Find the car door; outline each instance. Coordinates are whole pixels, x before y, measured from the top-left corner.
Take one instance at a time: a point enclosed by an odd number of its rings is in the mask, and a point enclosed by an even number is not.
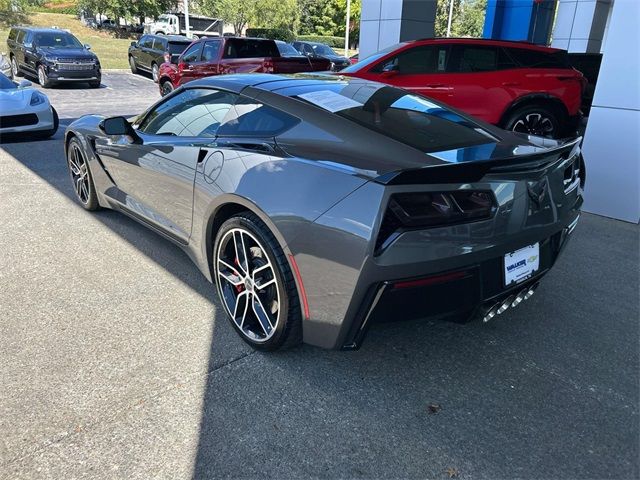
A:
[[[219,74],[219,60],[221,52],[222,41],[217,39],[204,42],[201,57],[201,61],[198,67],[198,74],[205,77]]]
[[[450,103],[451,88],[448,82],[446,71],[449,49],[448,45],[419,45],[405,49],[393,56],[382,60],[372,66],[363,77],[369,79],[399,87],[446,103]]]
[[[504,51],[501,47],[472,44],[453,44],[450,60],[447,67],[447,82],[451,88],[451,94],[450,105],[490,123],[497,123],[503,111],[516,97],[522,88],[520,75],[513,61]]]
[[[154,37],[153,44],[150,54],[149,61],[149,65],[152,69],[154,63],[158,66],[164,62],[164,54],[167,50],[167,46],[168,42],[166,38],[160,37]]]
[[[32,72],[36,73],[36,66],[39,59],[38,52],[37,35],[32,32],[26,32],[24,39],[23,45],[24,59],[24,65],[25,69]]]
[[[191,45],[182,55],[178,63],[179,83],[181,85],[197,78],[199,78],[199,73],[197,68],[201,58],[202,42],[198,42]]]
[[[146,36],[141,39],[139,46],[139,65],[146,70],[150,70],[150,61],[152,53],[153,41],[154,36]]]
[[[19,30],[16,37],[15,44],[15,50],[14,54],[17,62],[20,68],[26,69],[30,68],[26,64],[26,51],[25,42],[28,36],[28,32],[23,30]]]
[[[135,127],[139,138],[134,141],[125,136],[98,138],[96,142],[96,150],[119,190],[111,195],[126,210],[181,242],[186,244],[191,232],[194,179],[198,162],[204,160],[200,150],[214,141],[219,124],[235,101],[236,94],[211,89],[199,88],[185,90],[161,103],[145,115]]]

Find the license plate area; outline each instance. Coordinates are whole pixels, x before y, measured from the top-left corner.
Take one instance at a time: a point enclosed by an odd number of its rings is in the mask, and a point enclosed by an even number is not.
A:
[[[504,286],[506,287],[520,283],[532,277],[539,271],[540,265],[540,248],[539,243],[536,243],[504,255],[503,269],[504,273]]]

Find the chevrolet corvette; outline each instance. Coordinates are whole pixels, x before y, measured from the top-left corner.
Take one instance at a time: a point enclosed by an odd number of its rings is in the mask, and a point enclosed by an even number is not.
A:
[[[65,133],[65,149],[71,180],[79,203],[87,210],[106,208],[120,211],[182,247],[216,289],[224,311],[240,337],[256,349],[273,350],[303,342],[326,348],[359,349],[370,325],[381,320],[416,318],[491,321],[530,297],[566,245],[579,219],[586,174],[578,139],[555,140],[504,131],[424,97],[396,88],[365,80],[338,76],[249,74],[211,77],[185,84],[133,119],[87,115],[70,124]]]
[[[56,111],[51,105],[47,96],[32,87],[30,82],[25,80],[17,83],[0,73],[0,136],[5,135],[33,134],[34,136],[49,137],[54,135],[58,128],[59,119]]]

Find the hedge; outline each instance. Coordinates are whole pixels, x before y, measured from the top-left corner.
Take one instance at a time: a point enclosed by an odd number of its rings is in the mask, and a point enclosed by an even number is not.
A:
[[[344,48],[344,44],[345,40],[344,37],[334,36],[307,35],[306,35],[297,36],[297,40],[303,41],[323,43],[335,48]]]
[[[248,28],[246,31],[246,36],[249,37],[265,38],[277,40],[281,40],[287,42],[292,42],[295,38],[294,33],[285,28]]]

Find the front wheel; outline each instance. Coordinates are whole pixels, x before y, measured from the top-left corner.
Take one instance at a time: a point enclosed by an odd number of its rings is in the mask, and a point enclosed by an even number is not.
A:
[[[101,79],[97,79],[99,80],[90,81],[89,84],[90,88],[99,88],[101,85]]]
[[[301,311],[295,283],[285,255],[270,230],[256,215],[250,212],[245,212],[237,215],[224,222],[217,233],[214,248],[214,269],[219,296],[230,321],[243,340],[257,350],[274,350],[293,346],[301,342]]]
[[[130,56],[129,59],[130,69],[132,74],[137,74],[138,71],[136,63],[134,58],[132,57],[134,56]]]
[[[504,129],[516,132],[545,137],[554,138],[559,138],[561,131],[559,117],[553,110],[545,106],[533,105],[522,107],[517,109],[508,116],[504,123]]]
[[[158,83],[159,77],[159,69],[157,64],[156,63],[152,63],[152,67],[151,71],[152,75],[152,78],[155,83]]]
[[[40,85],[44,88],[49,88],[52,86],[52,82],[49,79],[48,75],[44,66],[40,65],[37,70],[38,74],[38,80]]]
[[[80,141],[76,138],[72,138],[67,149],[67,163],[75,195],[78,200],[84,209],[91,211],[98,210],[99,206],[95,187],[86,157],[83,151]]]
[[[11,57],[11,67],[13,78],[22,76],[22,73],[15,58],[16,57]]]
[[[161,84],[161,96],[165,96],[171,93],[174,89],[173,85],[172,85],[171,81],[167,80],[164,80]]]
[[[52,115],[53,121],[53,125],[51,129],[44,131],[43,132],[39,134],[40,138],[49,138],[55,135],[59,127],[59,118],[56,110],[52,107],[51,108]]]

